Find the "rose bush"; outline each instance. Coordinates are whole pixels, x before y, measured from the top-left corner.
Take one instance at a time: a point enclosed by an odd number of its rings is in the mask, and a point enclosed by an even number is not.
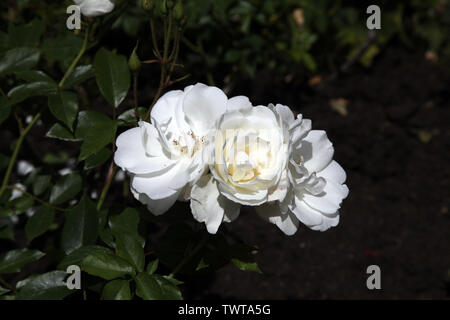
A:
[[[178,57],[187,21],[181,1],[144,1],[139,9],[134,1],[76,0],[85,19],[76,32],[67,29],[58,4],[45,0],[7,8],[8,28],[0,31],[0,132],[5,138],[0,149],[0,240],[5,252],[0,252],[0,299],[63,299],[70,295],[74,299],[182,299],[179,277],[184,282],[232,262],[239,270],[261,272],[256,261],[257,248],[249,245],[225,223],[235,221],[244,206],[252,206],[257,213],[289,235],[296,231],[300,222],[315,230],[324,230],[338,223],[340,202],[348,193],[343,169],[333,160],[333,148],[323,131],[311,130],[311,122],[293,114],[289,108],[282,105],[254,106],[246,96],[229,97],[219,88],[199,83],[169,92],[168,87],[187,83],[185,70]],[[116,47],[115,31],[140,25],[128,22],[138,16],[150,24],[151,32],[136,44],[124,41]],[[49,15],[24,24],[36,8]],[[79,270],[87,275],[78,286],[73,270]],[[155,75],[154,68],[160,76],[158,88],[151,88]],[[177,200],[189,202],[169,210]],[[67,284],[83,289],[73,291]],[[59,10],[47,10],[50,4]]]

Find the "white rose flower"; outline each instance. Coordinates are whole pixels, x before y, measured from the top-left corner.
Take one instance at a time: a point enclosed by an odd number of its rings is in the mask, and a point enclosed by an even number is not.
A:
[[[280,105],[265,107],[242,103],[221,118],[215,140],[215,145],[208,148],[212,154],[211,172],[216,180],[217,192],[233,202],[245,205],[256,206],[257,213],[266,220],[277,225],[287,236],[296,233],[300,221],[312,229],[323,231],[338,224],[339,218],[338,210],[341,202],[348,194],[348,188],[343,184],[346,178],[344,170],[332,159],[334,150],[324,131],[311,130],[311,121],[302,119],[301,114],[296,119],[288,107]],[[204,210],[209,213],[209,220],[220,221],[220,215],[214,210]],[[210,194],[214,194],[212,186],[208,189]],[[227,216],[222,221],[230,220]]]
[[[75,4],[79,6],[82,14],[87,17],[95,17],[107,14],[114,10],[114,2],[110,0],[74,0]]]
[[[131,176],[131,190],[136,199],[147,205],[148,209],[155,215],[159,215],[165,212],[174,204],[177,199],[186,200],[190,199],[190,190],[195,183],[207,170],[208,165],[203,156],[203,149],[211,132],[215,132],[217,120],[225,113],[229,104],[227,96],[220,89],[202,84],[185,87],[184,91],[178,90],[168,92],[158,100],[151,112],[151,124],[140,120],[139,127],[130,129],[121,134],[116,140],[117,150],[114,157],[114,162]],[[193,209],[193,214],[199,221],[203,221],[203,213],[198,210]],[[198,189],[205,186],[205,180],[202,180],[199,186],[193,186],[194,194],[198,197]],[[208,230],[214,232],[214,227],[207,222]],[[202,203],[203,199],[199,196],[195,203]],[[194,203],[193,207],[198,208]]]
[[[284,123],[289,129],[289,160],[287,171],[290,183],[286,197],[282,200],[258,207],[257,212],[268,221],[275,224],[287,235],[291,235],[296,232],[300,221],[311,229],[324,231],[339,224],[339,212],[341,201],[348,196],[349,190],[344,183],[346,179],[346,173],[338,163],[333,160],[334,150],[332,143],[328,139],[325,131],[317,130],[311,130],[311,120],[302,119],[302,115],[298,115],[297,120],[289,107],[278,104],[272,109],[282,117]]]
[[[282,120],[275,112],[264,106],[258,106],[254,107],[249,103],[234,111],[228,113],[223,116],[219,124],[215,139],[215,144],[211,148],[213,154],[212,159],[211,171],[218,183],[219,191],[227,198],[242,205],[257,206],[269,201],[282,200],[286,195],[288,183],[286,168],[288,160],[289,133]]]

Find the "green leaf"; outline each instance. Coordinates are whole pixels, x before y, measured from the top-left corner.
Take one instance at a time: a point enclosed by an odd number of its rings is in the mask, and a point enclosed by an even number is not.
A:
[[[69,154],[67,152],[63,151],[58,151],[57,153],[53,153],[49,152],[45,154],[42,160],[45,164],[54,165],[58,165],[63,164],[67,162],[69,158]]]
[[[109,221],[109,225],[114,235],[126,234],[131,236],[135,238],[143,248],[145,243],[145,239],[139,235],[138,228],[140,219],[138,211],[132,208],[128,208],[118,215],[111,216]]]
[[[35,238],[43,234],[48,231],[54,220],[55,213],[53,209],[46,206],[42,206],[29,218],[25,226],[25,231],[27,238],[28,242],[31,242]]]
[[[37,196],[41,195],[48,187],[50,184],[51,179],[51,175],[37,175],[34,179],[32,189],[33,187],[33,194]]]
[[[127,60],[125,56],[115,54],[103,48],[101,48],[97,53],[94,60],[94,65],[97,83],[101,93],[111,105],[117,108],[127,95],[131,82],[131,78]]]
[[[22,80],[29,82],[47,82],[56,84],[55,81],[46,74],[44,72],[36,70],[29,70],[25,71],[22,71],[16,72],[16,77]]]
[[[29,263],[36,261],[43,257],[45,255],[43,252],[36,250],[30,250],[25,248],[21,249],[14,250],[7,252],[5,256],[0,260],[0,274],[9,273],[13,273],[20,272],[23,267]]]
[[[87,170],[91,169],[103,164],[104,163],[110,158],[112,154],[111,150],[107,148],[103,148],[103,149],[87,158],[85,161],[84,169]]]
[[[19,215],[25,212],[30,208],[31,208],[34,203],[34,199],[28,196],[29,195],[25,195],[18,198],[16,198],[8,203],[8,207],[6,207],[2,210],[0,210],[0,218],[3,218],[15,216]]]
[[[21,48],[17,48],[6,51],[0,59],[0,77],[11,73],[20,71],[27,70],[34,67],[37,63],[40,57],[40,53],[38,49],[32,48],[28,48],[25,47]]]
[[[182,300],[181,293],[177,286],[170,281],[159,275],[154,274],[150,275],[146,273],[141,273],[135,278],[136,286],[136,294],[140,297],[145,300]]]
[[[142,272],[144,270],[145,262],[145,257],[143,249],[140,244],[136,237],[131,236],[127,234],[115,234],[116,242],[116,254],[131,263],[135,268],[138,272]]]
[[[52,82],[39,81],[41,82],[34,82],[20,85],[13,88],[7,94],[10,100],[10,104],[13,105],[21,102],[27,99],[32,97],[43,96],[48,96],[57,93],[57,85]]]
[[[62,246],[67,255],[75,250],[85,245],[94,244],[97,238],[98,232],[98,213],[95,204],[88,198],[84,195],[81,199],[78,204],[68,210],[66,214],[66,219],[63,230],[62,237]]]
[[[159,260],[157,258],[156,260],[149,262],[148,266],[147,264],[146,272],[149,274],[153,274],[157,269],[159,264]]]
[[[11,291],[0,286],[0,296],[5,295],[3,294],[7,293]]]
[[[14,241],[14,233],[13,228],[9,227],[1,227],[0,230],[0,239],[3,239],[10,240]]]
[[[136,126],[139,119],[136,119],[135,115],[135,111],[134,108],[129,110],[128,110],[118,116],[119,124],[119,126],[124,126],[131,125]],[[147,111],[145,108],[139,106],[138,110],[138,114],[142,120],[144,118]]]
[[[56,205],[62,204],[63,203],[74,198],[81,190],[82,186],[82,178],[78,173],[74,172],[63,176],[58,179],[56,183],[53,187],[51,191],[50,198],[50,203]]]
[[[17,282],[16,285],[16,289],[19,290],[34,279],[38,277],[40,275],[33,274],[35,275],[30,275],[30,276],[24,279]]]
[[[253,253],[254,248],[246,245],[236,244],[230,247],[231,262],[242,271],[250,271],[260,273],[262,273],[256,261],[255,256]]]
[[[165,279],[169,281],[176,286],[183,284],[184,282],[178,280],[169,276],[165,275],[163,276],[161,276]]]
[[[116,255],[110,253],[102,252],[94,252],[89,255],[82,260],[80,266],[82,270],[92,275],[100,277],[107,280],[110,280],[121,277],[125,275],[134,275],[134,270],[132,265],[125,260]]]
[[[49,61],[51,63],[55,61],[65,62],[73,60],[82,47],[83,40],[79,37],[73,34],[73,32],[69,32],[66,34],[54,39],[49,39],[44,42],[42,46],[42,51],[44,55]]]
[[[99,217],[99,236],[101,240],[102,241],[107,245],[112,248],[115,248],[114,238],[113,236],[110,228],[106,228],[106,225],[108,221],[108,216],[109,214],[108,209],[104,208],[100,210]]]
[[[68,289],[64,280],[66,279],[67,273],[63,271],[53,271],[38,276],[27,282],[20,290],[17,296],[17,300],[61,300],[75,291]]]
[[[59,140],[75,142],[80,140],[81,139],[76,139],[72,133],[69,130],[59,123],[55,123],[49,130],[46,134],[46,137],[59,139]]]
[[[71,131],[73,127],[73,123],[75,120],[77,115],[78,109],[78,104],[77,97],[74,93],[70,92],[59,92],[54,95],[49,96],[48,103],[50,110],[55,117],[59,120],[63,122]]]
[[[77,86],[95,76],[95,74],[94,69],[92,65],[83,65],[85,66],[80,66],[76,67],[66,80],[63,86],[64,89],[68,89]]]
[[[34,19],[33,21],[27,24],[16,25],[10,24],[8,29],[9,39],[9,47],[34,47],[38,45],[41,37],[43,34],[45,29],[45,25],[42,20]]]
[[[131,300],[132,296],[131,297],[130,285],[129,281],[125,280],[114,280],[109,282],[105,285],[105,286],[102,293],[102,300]]]
[[[0,125],[8,118],[11,112],[11,106],[9,100],[6,98],[8,97],[0,96]]]
[[[78,124],[75,133],[75,138],[83,140],[79,160],[84,160],[90,156],[97,153],[104,147],[113,141],[115,134],[117,125],[116,121],[111,120],[110,118],[103,114],[91,110],[89,111],[80,111],[78,117]]]
[[[79,265],[84,258],[94,253],[99,252],[109,253],[112,254],[112,251],[108,248],[96,245],[87,245],[75,250],[65,257],[63,259],[58,265],[58,269],[61,270],[66,270],[68,266],[73,265]]]

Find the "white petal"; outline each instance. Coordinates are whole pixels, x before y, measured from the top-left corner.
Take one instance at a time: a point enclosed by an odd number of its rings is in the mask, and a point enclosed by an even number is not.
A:
[[[248,110],[252,108],[252,105],[248,97],[242,96],[237,96],[229,99],[227,103],[227,112],[229,112],[241,110]]]
[[[220,194],[217,186],[217,182],[213,179],[212,175],[207,175],[198,180],[196,184],[193,187],[191,193],[191,207],[192,213],[195,219],[200,222],[205,222],[208,232],[212,234],[216,233],[220,225],[224,219],[225,212],[227,212],[227,220],[229,216],[236,217],[239,212],[239,205],[231,202]]]
[[[188,166],[186,161],[179,161],[175,166],[162,173],[136,175],[132,177],[131,184],[136,191],[140,193],[144,193],[152,199],[154,200],[159,199],[166,198],[176,193],[186,185],[189,179]]]
[[[131,187],[131,191],[136,199],[147,206],[147,209],[153,214],[157,216],[162,214],[168,211],[173,205],[176,201],[179,196],[179,192],[172,195],[166,198],[155,200],[150,199],[147,195],[143,193],[139,193]]]
[[[85,0],[80,4],[81,12],[82,14],[87,17],[94,17],[103,15],[111,12],[114,8],[114,4],[109,0]]]
[[[161,124],[166,124],[170,120],[171,120],[175,112],[175,109],[179,100],[183,97],[183,91],[179,90],[172,90],[163,95],[157,102],[152,109],[151,114],[151,119],[156,121]]]
[[[19,160],[17,164],[17,171],[18,175],[20,175],[24,176],[31,172],[35,170],[35,168],[33,164],[25,160]]]
[[[254,191],[250,190],[246,190],[245,189],[246,193],[237,191],[231,187],[223,183],[219,183],[218,187],[221,194],[230,200],[238,203],[243,205],[254,206],[258,206],[267,201],[268,190],[264,189]]]
[[[331,161],[334,153],[334,149],[332,144],[329,140],[327,136],[325,131],[319,130],[311,130],[308,134],[302,141],[299,151],[303,157],[304,165],[310,173],[314,172],[318,172],[324,169]]]
[[[348,187],[344,185],[339,184],[331,180],[328,180],[323,190],[323,192],[318,195],[314,195],[307,193],[303,193],[303,200],[311,207],[319,211],[327,214],[331,214],[335,212],[340,209],[340,205],[342,200],[346,198],[349,192]]]
[[[142,140],[141,128],[132,128],[119,135],[116,141],[117,149],[114,156],[115,163],[124,170],[137,174],[144,174],[163,171],[173,166],[176,163],[163,155],[159,157],[150,157],[146,154]]]
[[[278,104],[274,107],[275,112],[277,112],[283,120],[283,121],[289,125],[290,125],[294,122],[295,118],[293,113],[289,107],[284,105]]]
[[[328,166],[317,174],[319,177],[323,177],[327,180],[331,180],[339,184],[343,184],[346,180],[346,173],[342,167],[335,161],[333,160]]]
[[[295,215],[289,211],[283,214],[280,210],[278,203],[272,203],[270,204],[265,204],[261,206],[255,208],[257,213],[265,220],[278,226],[280,230],[284,232],[288,236],[295,234],[298,229],[299,222]]]
[[[196,84],[193,88],[188,91],[185,95],[183,103],[183,110],[188,121],[191,125],[193,130],[199,135],[206,134],[214,125],[217,120],[226,112],[227,98],[223,91],[215,87],[210,87],[203,84]]]
[[[299,140],[304,138],[310,131],[312,126],[312,124],[311,120],[307,119],[301,119],[301,115],[299,115],[297,119],[291,125],[289,129],[290,135],[290,140],[293,145],[297,144]]]
[[[232,222],[238,218],[240,213],[240,205],[233,202],[224,197],[223,198],[225,202],[226,200],[227,205],[227,209],[224,211],[223,222],[227,222],[228,223]]]
[[[291,208],[292,211],[301,222],[313,230],[320,231],[325,231],[332,227],[338,225],[339,221],[339,212],[336,212],[330,215],[324,215],[318,211],[312,208],[298,198],[296,196],[295,200],[295,204]]]

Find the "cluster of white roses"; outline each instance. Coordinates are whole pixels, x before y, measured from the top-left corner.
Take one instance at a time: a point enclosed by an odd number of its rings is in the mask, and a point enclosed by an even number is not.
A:
[[[118,137],[116,143],[115,163],[131,175],[131,190],[136,199],[143,203],[155,215],[163,214],[178,200],[190,201],[190,206],[195,219],[206,224],[208,232],[215,234],[221,223],[234,221],[239,215],[241,205],[253,206],[262,218],[276,225],[288,236],[296,232],[300,221],[313,230],[324,231],[338,224],[340,204],[349,192],[345,183],[346,173],[333,158],[334,149],[325,132],[311,129],[311,121],[299,115],[295,118],[289,107],[283,105],[253,106],[247,97],[239,96],[228,99],[222,90],[202,84],[197,84],[184,89],[168,92],[158,100],[151,112],[151,123],[140,121],[138,127],[127,130]]]

